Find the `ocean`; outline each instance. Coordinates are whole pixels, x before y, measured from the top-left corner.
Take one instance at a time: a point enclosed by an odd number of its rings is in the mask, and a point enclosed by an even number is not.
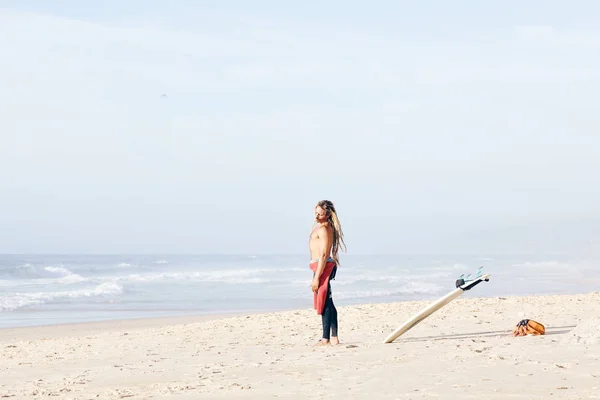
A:
[[[0,255],[0,328],[57,324],[134,318],[312,309],[312,295],[309,285],[312,277],[307,256],[216,255]],[[490,282],[482,284],[463,295],[479,297],[542,294],[580,293],[600,290],[600,270],[596,261],[563,256],[402,255],[366,256],[342,254],[336,278],[332,283],[333,298],[337,306],[367,303],[434,299],[454,289],[455,281],[461,274],[473,273],[481,266],[492,275]]]

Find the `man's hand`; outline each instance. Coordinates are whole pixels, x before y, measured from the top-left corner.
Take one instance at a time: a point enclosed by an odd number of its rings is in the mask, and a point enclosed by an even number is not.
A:
[[[318,290],[319,284],[319,280],[316,276],[312,281],[311,286],[312,291],[315,292]]]

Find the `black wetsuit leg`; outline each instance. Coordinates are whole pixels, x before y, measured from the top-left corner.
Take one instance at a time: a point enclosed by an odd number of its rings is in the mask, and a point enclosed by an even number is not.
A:
[[[322,316],[323,334],[323,338],[329,340],[330,336],[337,337],[338,325],[337,311],[332,299],[331,294],[331,287],[328,283],[328,290]]]
[[[327,300],[330,302],[331,322],[331,336],[336,337],[338,336],[338,317],[337,310],[333,302],[333,300],[331,297]]]

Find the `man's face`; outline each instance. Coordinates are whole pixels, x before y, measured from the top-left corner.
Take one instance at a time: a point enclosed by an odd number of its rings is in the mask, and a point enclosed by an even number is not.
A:
[[[327,214],[325,210],[319,206],[318,205],[315,209],[315,217],[318,222],[322,223],[327,221]]]

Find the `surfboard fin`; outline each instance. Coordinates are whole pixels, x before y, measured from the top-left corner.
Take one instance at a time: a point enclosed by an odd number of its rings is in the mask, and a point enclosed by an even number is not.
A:
[[[455,284],[456,288],[458,288],[464,285],[469,282],[473,282],[478,280],[480,277],[484,275],[483,268],[483,266],[482,266],[478,268],[478,269],[472,277],[472,274],[467,274],[469,275],[465,276],[462,273],[459,278],[456,280]],[[480,282],[480,281],[475,283],[475,284],[471,286],[471,285],[466,288],[463,288],[463,290],[467,290],[476,285],[476,284]]]
[[[458,279],[463,279],[466,281],[474,280],[479,278],[479,277],[483,275],[483,266],[480,266],[477,270],[474,275],[471,273],[470,273],[465,276],[465,274],[464,273],[460,275]]]

